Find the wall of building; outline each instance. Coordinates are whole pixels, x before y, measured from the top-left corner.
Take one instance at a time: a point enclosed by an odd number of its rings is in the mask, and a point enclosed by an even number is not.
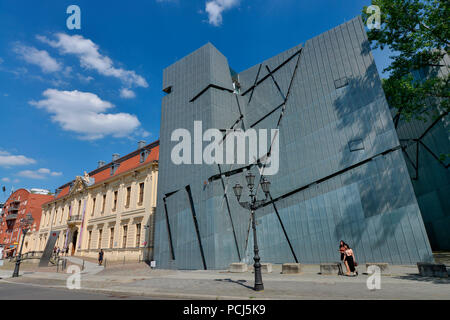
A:
[[[228,61],[216,48],[208,44],[164,70],[164,88],[171,87],[171,92],[162,100],[160,171],[155,236],[155,259],[158,267],[188,269],[224,269],[232,262],[242,261],[251,262],[253,237],[249,229],[249,212],[239,207],[231,188],[237,183],[246,186],[242,165],[175,165],[171,160],[171,150],[177,144],[170,139],[174,129],[184,128],[193,133],[193,121],[202,121],[204,131],[209,128],[226,129],[235,128],[280,129],[280,171],[269,177],[273,203],[257,211],[257,229],[262,262],[284,263],[296,261],[304,263],[332,262],[339,259],[337,248],[341,238],[352,246],[359,262],[381,261],[397,264],[414,264],[419,261],[433,261],[431,250],[400,146],[361,19],[358,17],[239,74],[240,94],[234,94]],[[253,172],[259,180],[259,171],[252,167]]]
[[[73,183],[62,187],[58,196],[49,203],[44,204],[41,228],[36,236],[34,246],[39,251],[44,251],[49,232],[60,232],[55,246],[61,249],[68,249],[68,255],[97,258],[100,248],[105,250],[105,258],[111,261],[125,259],[148,260],[152,258],[153,250],[153,218],[156,205],[156,197],[158,178],[158,147],[156,146],[145,161],[141,163],[139,153],[119,159],[120,165],[116,173],[112,174],[109,165],[93,172],[91,177],[93,184],[89,185],[85,182],[85,178],[77,177]],[[124,235],[124,226],[127,226],[126,243],[123,243]],[[128,187],[130,188],[129,203],[127,204]],[[111,228],[115,228],[111,243]],[[144,186],[141,197],[140,184]],[[140,233],[137,229],[140,223]]]
[[[52,195],[35,194],[25,189],[19,189],[12,193],[6,202],[0,224],[0,243],[6,248],[14,247],[15,251],[16,252],[20,246],[22,235],[22,230],[20,222],[23,219],[30,213],[34,220],[30,230],[30,234],[35,231],[39,230],[42,211],[42,204],[52,199]],[[10,220],[10,227],[8,227],[7,218],[12,213],[17,214],[16,220]],[[9,210],[12,206],[17,206],[18,210],[10,213]],[[25,241],[24,244],[24,249],[32,245]],[[17,205],[11,203],[16,200],[18,201]]]

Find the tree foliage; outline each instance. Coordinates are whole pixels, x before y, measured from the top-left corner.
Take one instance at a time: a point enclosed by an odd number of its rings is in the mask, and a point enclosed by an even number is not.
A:
[[[383,80],[383,87],[390,106],[396,108],[404,119],[425,119],[431,116],[435,118],[448,113],[450,92],[449,88],[450,74],[449,69],[450,30],[449,26],[450,8],[450,1],[428,0],[372,0],[372,5],[380,7],[381,22],[380,29],[372,29],[368,31],[368,37],[371,42],[372,49],[387,47],[397,55],[391,57],[393,63],[384,70],[388,72],[389,77]],[[367,13],[367,7],[363,7],[363,20],[367,22],[372,13]]]

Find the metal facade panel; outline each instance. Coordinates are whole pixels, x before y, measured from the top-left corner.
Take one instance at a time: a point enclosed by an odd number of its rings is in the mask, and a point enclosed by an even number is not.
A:
[[[194,120],[202,120],[203,130],[211,128],[224,129],[235,128],[280,129],[280,169],[278,174],[269,177],[274,205],[270,204],[256,212],[260,252],[263,262],[280,263],[298,261],[304,263],[332,262],[338,260],[337,246],[340,239],[348,242],[355,250],[359,262],[374,261],[408,264],[432,260],[431,252],[397,136],[363,27],[360,17],[339,26],[240,73],[241,93],[237,95],[229,91],[232,85],[228,62],[212,45],[208,44],[164,70],[164,86],[173,85],[173,91],[163,99],[159,180],[155,251],[156,265],[190,269],[202,269],[202,261],[185,187],[190,186],[207,268],[220,269],[239,260],[252,263],[252,234],[249,230],[249,213],[237,204],[232,188],[237,182],[245,186],[244,171],[229,173],[245,165],[174,165],[169,158],[174,142],[170,142],[170,135],[176,128],[185,128],[192,132]],[[163,198],[169,194],[168,215],[174,229],[176,260],[171,262]],[[355,141],[365,147],[350,151],[349,144]],[[256,169],[252,167],[258,181],[260,177]],[[210,85],[220,86],[203,91]]]

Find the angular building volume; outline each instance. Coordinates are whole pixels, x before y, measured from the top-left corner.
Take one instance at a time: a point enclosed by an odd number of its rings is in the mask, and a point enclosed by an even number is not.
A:
[[[247,164],[207,164],[196,158],[208,143],[196,144],[194,121],[201,121],[203,131],[215,127],[226,134],[228,129],[279,129],[279,168],[277,173],[266,177],[271,183],[269,202],[256,212],[258,240],[262,262],[281,263],[293,262],[308,263],[334,262],[339,260],[338,244],[342,239],[354,249],[358,262],[387,262],[393,264],[414,264],[419,261],[433,261],[431,249],[391,115],[386,101],[361,18],[357,17],[308,41],[238,74],[231,70],[225,57],[212,44],[207,44],[164,70],[163,90],[167,93],[162,102],[158,198],[155,229],[155,257],[157,267],[185,269],[223,269],[233,262],[251,262],[253,254],[249,212],[239,206],[231,188],[237,183],[245,185],[245,172],[250,169],[259,179],[260,167],[250,159]],[[178,141],[172,141],[172,133],[178,129],[185,129],[192,134],[192,164],[175,164],[170,156]],[[260,189],[257,197],[264,197]]]

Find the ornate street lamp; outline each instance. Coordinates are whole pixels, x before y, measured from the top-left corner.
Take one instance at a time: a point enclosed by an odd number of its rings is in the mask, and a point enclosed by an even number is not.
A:
[[[16,261],[14,272],[12,277],[17,277],[19,276],[19,272],[21,260],[21,256],[25,237],[27,233],[30,229],[34,221],[33,217],[29,212],[26,216],[26,218],[22,218],[20,221],[20,228],[22,228],[22,235],[23,233],[22,240],[20,250],[18,255]]]
[[[240,199],[242,195],[243,188],[240,184],[236,184],[233,188],[234,193],[240,205],[244,208],[250,210],[251,214],[252,227],[253,231],[254,245],[254,268],[255,278],[254,291],[260,291],[264,290],[264,286],[262,280],[261,268],[258,245],[257,241],[255,211],[259,208],[263,206],[268,200],[269,190],[270,186],[270,182],[264,177],[261,182],[261,187],[265,195],[265,200],[257,200],[256,196],[256,192],[254,183],[255,179],[255,175],[250,172],[248,172],[246,176],[246,180],[249,191],[250,201],[245,202],[241,202]]]

